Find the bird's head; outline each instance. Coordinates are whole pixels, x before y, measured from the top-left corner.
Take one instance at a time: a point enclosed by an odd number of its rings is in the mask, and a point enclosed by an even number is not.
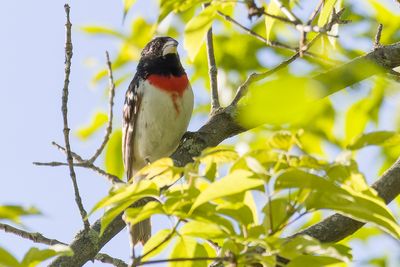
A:
[[[168,55],[174,55],[178,56],[177,51],[178,42],[174,39],[170,37],[156,37],[146,45],[141,54],[142,57],[149,58],[153,58],[164,57]]]

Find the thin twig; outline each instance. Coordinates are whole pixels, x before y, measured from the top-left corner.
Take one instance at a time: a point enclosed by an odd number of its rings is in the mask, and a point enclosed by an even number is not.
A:
[[[211,26],[207,33],[207,37],[206,42],[207,52],[209,71],[210,80],[211,92],[211,115],[220,109],[220,105],[218,93],[218,84],[217,80],[218,70],[216,64],[214,50],[213,39],[212,26]],[[206,8],[209,4],[208,3],[204,4],[203,3],[203,8]]]
[[[284,15],[291,21],[294,23],[298,24],[302,24],[302,21],[290,10],[285,6],[283,4],[280,0],[274,0],[275,2],[281,10]]]
[[[176,231],[181,221],[180,219],[179,219],[169,234],[157,245],[147,252],[135,259],[134,260],[132,264],[132,267],[138,266],[146,264],[147,263],[141,262],[141,259],[145,257],[157,249],[170,239],[172,238]]]
[[[282,62],[274,68],[264,72],[260,73],[252,73],[246,80],[238,89],[234,98],[230,105],[230,106],[235,107],[239,101],[246,93],[250,84],[265,78],[285,67],[291,63],[303,54],[306,53],[309,48],[321,37],[323,33],[320,33],[312,39],[306,46],[300,47],[298,52],[297,52],[288,59]],[[333,12],[332,19],[323,27],[327,29],[332,29],[334,24],[339,23],[346,23],[348,22],[339,18],[344,13],[344,8],[338,12]]]
[[[113,175],[94,165],[95,164],[85,163],[74,163],[74,166],[77,167],[87,168],[92,170],[101,175],[107,178],[110,182],[114,184],[117,183],[122,183],[124,182],[117,177],[118,176]],[[69,166],[68,163],[53,161],[51,162],[33,162],[34,165],[39,166],[57,167],[62,166]]]
[[[111,264],[112,265],[116,267],[128,267],[128,263],[127,265],[123,260],[109,256],[109,255],[102,253],[98,253],[95,257],[94,259],[103,263]]]
[[[99,174],[107,178],[112,184],[124,182],[116,176],[112,174],[108,173],[102,169],[98,167],[91,162],[82,158],[82,157],[72,151],[71,150],[72,157],[80,164],[76,166],[83,167],[85,167],[93,170]],[[58,149],[63,152],[66,153],[66,149],[55,142],[52,142],[52,146],[53,144]]]
[[[379,24],[375,38],[374,43],[373,50],[374,48],[374,50],[379,48],[382,47],[381,43],[380,43],[382,31],[383,29],[383,25],[381,24]]]
[[[262,36],[258,34],[252,30],[246,27],[240,23],[230,16],[223,13],[224,12],[218,11],[217,12],[218,14],[226,20],[232,23],[240,28],[257,39],[266,44],[267,46],[280,48],[285,49],[292,51],[296,51],[296,48],[291,47],[285,44],[279,42],[271,41],[268,40]]]
[[[108,51],[106,51],[106,59],[108,72],[109,80],[109,113],[108,124],[106,128],[106,131],[104,136],[103,141],[100,146],[96,151],[95,153],[88,161],[92,163],[97,159],[102,152],[106,145],[109,139],[110,135],[112,131],[113,111],[114,102],[115,90],[115,86],[112,69],[112,65],[110,59]]]
[[[67,115],[68,109],[67,110],[68,96],[69,92],[68,91],[69,81],[71,66],[72,51],[71,32],[70,12],[70,8],[68,4],[65,4],[64,6],[66,14],[66,32],[65,55],[65,75],[63,91],[62,98],[62,105],[63,123],[64,127],[63,129],[65,144],[67,155],[67,160],[69,167],[71,180],[72,180],[75,196],[75,200],[80,212],[84,226],[84,229],[88,231],[90,229],[90,225],[87,217],[87,213],[83,206],[81,196],[80,198],[79,190],[74,169],[69,138],[69,134],[70,130],[68,126],[68,119]]]
[[[26,239],[33,241],[35,243],[39,243],[49,245],[53,245],[57,244],[68,245],[65,243],[55,239],[51,239],[44,236],[40,233],[35,233],[22,230],[14,227],[7,224],[0,223],[0,230],[3,230],[4,232],[14,234]]]
[[[154,260],[143,262],[134,266],[138,266],[147,265],[160,263],[173,262],[192,261],[227,261],[229,262],[233,260],[229,257],[199,257],[185,258],[183,257],[181,258],[164,259],[158,260]]]

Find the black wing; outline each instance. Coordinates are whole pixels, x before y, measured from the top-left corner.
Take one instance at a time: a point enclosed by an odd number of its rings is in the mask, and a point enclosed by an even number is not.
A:
[[[125,170],[127,177],[127,181],[133,176],[132,169],[132,165],[134,161],[134,139],[136,131],[136,127],[137,117],[141,101],[141,93],[139,89],[140,83],[140,79],[136,74],[129,86],[125,96],[125,101],[123,109],[123,113],[122,134],[123,134],[122,141],[122,145],[123,159]]]

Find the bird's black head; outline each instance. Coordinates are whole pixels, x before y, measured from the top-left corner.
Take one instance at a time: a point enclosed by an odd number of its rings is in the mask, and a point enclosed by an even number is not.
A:
[[[178,42],[174,39],[170,37],[156,37],[146,45],[141,54],[142,57],[151,58],[164,57],[170,54],[177,56],[177,50]]]
[[[141,54],[141,58],[137,67],[137,72],[140,77],[145,78],[149,75],[154,74],[180,76],[186,73],[185,72],[180,62],[179,56],[177,50],[178,42],[174,39],[170,37],[156,37],[146,45]]]

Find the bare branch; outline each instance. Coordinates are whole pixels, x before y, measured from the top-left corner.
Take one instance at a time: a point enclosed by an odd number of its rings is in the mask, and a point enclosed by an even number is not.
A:
[[[71,66],[72,51],[71,32],[70,12],[70,8],[68,4],[64,5],[67,20],[65,25],[66,27],[66,32],[65,55],[65,75],[63,91],[62,98],[62,109],[64,129],[63,130],[66,149],[67,155],[67,160],[69,167],[70,172],[70,176],[72,181],[75,194],[75,200],[79,210],[85,229],[89,230],[90,226],[89,222],[87,218],[87,213],[83,206],[79,191],[73,164],[73,159],[71,154],[71,150],[69,138],[69,134],[70,130],[68,126],[68,119],[67,115],[68,109],[67,110],[68,96],[69,92],[68,91],[69,81]]]
[[[285,6],[283,4],[280,0],[273,0],[278,6],[281,10],[284,15],[292,22],[296,24],[303,24],[301,20],[290,10]]]
[[[212,26],[211,26],[207,33],[207,37],[206,42],[208,61],[211,90],[211,114],[212,114],[220,109],[220,105],[218,93],[218,84],[217,80],[218,70],[216,64],[214,52]],[[205,3],[207,4],[203,4],[203,8],[206,8],[209,4]]]
[[[374,43],[373,49],[376,49],[382,46],[380,42],[381,38],[381,34],[383,29],[383,25],[381,24],[379,24],[375,38]]]
[[[75,168],[76,167],[81,167],[90,169],[103,176],[108,179],[111,183],[115,184],[116,183],[124,183],[123,181],[118,178],[118,177],[107,172],[93,164],[88,162],[83,162],[81,163],[74,163]],[[57,167],[62,166],[69,166],[68,163],[52,161],[53,162],[33,162],[34,165],[39,166]]]
[[[106,145],[109,139],[110,135],[112,131],[113,111],[114,102],[115,90],[115,86],[112,69],[112,65],[110,59],[108,51],[106,51],[106,57],[107,65],[109,80],[109,106],[108,123],[105,134],[103,140],[103,141],[100,146],[96,151],[95,153],[88,161],[92,163],[95,161],[102,152]]]
[[[0,223],[0,230],[3,230],[4,232],[14,234],[25,239],[31,240],[35,243],[39,243],[49,245],[53,245],[58,244],[67,245],[66,243],[59,241],[55,239],[51,239],[44,236],[40,233],[36,232],[36,233],[25,231],[14,227],[7,224]]]
[[[264,43],[268,46],[273,47],[285,49],[296,52],[296,48],[294,48],[279,42],[271,41],[268,40],[255,32],[241,24],[233,18],[228,15],[227,15],[220,11],[218,11],[218,14],[226,20],[232,23],[240,28],[249,34],[253,36],[257,39]]]
[[[94,259],[103,263],[111,264],[112,265],[116,267],[128,267],[128,263],[127,265],[123,260],[115,258],[112,257],[108,255],[103,253],[100,253],[96,255]]]
[[[246,80],[238,89],[234,98],[230,105],[232,106],[236,106],[239,101],[247,92],[250,85],[255,82],[265,78],[275,73],[283,68],[287,66],[298,58],[301,54],[300,50],[288,59],[284,61],[279,64],[274,68],[264,72],[260,73],[252,73]],[[310,43],[302,48],[302,53],[306,52],[315,42],[317,40],[321,37],[321,34],[318,34],[314,39],[310,41]]]

